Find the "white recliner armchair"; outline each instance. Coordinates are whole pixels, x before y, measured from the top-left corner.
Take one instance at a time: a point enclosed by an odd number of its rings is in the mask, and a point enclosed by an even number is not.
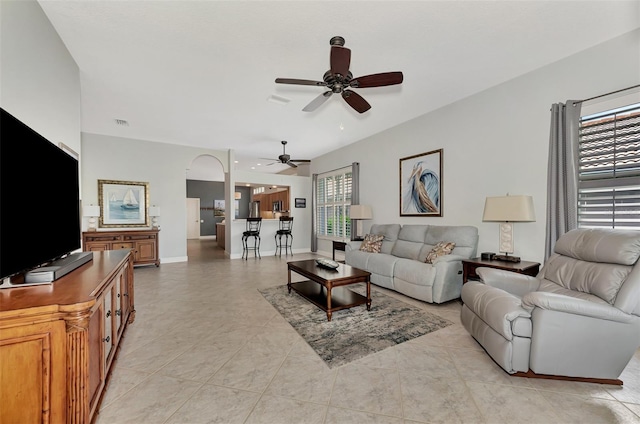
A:
[[[461,321],[465,328],[482,346],[498,365],[511,374],[534,377],[564,378],[622,385],[618,378],[640,345],[640,231],[596,229],[575,229],[561,236],[555,246],[555,251],[536,277],[488,268],[479,268],[477,272],[482,281],[472,281],[464,284],[461,293],[462,302]]]

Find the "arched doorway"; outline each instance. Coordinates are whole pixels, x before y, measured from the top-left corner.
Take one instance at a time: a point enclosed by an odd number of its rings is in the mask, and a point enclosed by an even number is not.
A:
[[[186,172],[187,202],[187,243],[189,261],[193,258],[206,258],[206,251],[217,256],[224,255],[224,245],[218,246],[218,231],[219,225],[224,219],[224,204],[225,194],[224,187],[225,175],[223,166],[219,159],[211,155],[204,154],[197,157],[193,160]],[[224,231],[222,231],[222,241],[224,236]]]

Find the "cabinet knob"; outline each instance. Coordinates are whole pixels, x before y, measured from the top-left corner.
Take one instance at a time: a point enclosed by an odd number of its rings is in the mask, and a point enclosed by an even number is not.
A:
[[[111,310],[109,310],[108,312],[107,310],[106,317],[110,317],[111,315]]]
[[[117,316],[121,316],[121,311],[119,308],[117,311],[116,309],[116,314]]]
[[[117,293],[117,298],[120,298],[121,296],[121,294],[119,293]]]
[[[104,341],[102,342],[108,342],[106,343],[110,342],[110,336],[108,336],[102,340]]]
[[[128,293],[124,293],[123,295],[124,297],[128,297],[130,295]]]

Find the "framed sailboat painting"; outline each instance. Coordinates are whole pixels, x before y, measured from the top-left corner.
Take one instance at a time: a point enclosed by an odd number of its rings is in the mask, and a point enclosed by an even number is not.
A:
[[[98,194],[101,213],[98,226],[107,228],[120,227],[145,227],[149,226],[148,208],[148,200],[149,196],[148,183],[144,182],[135,182],[104,180],[98,180]]]

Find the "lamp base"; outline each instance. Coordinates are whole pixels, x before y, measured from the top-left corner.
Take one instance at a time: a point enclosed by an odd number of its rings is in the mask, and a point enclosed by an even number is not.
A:
[[[521,262],[521,258],[519,257],[507,255],[495,255],[493,258],[493,260],[503,261],[508,262],[512,262],[516,263]]]

